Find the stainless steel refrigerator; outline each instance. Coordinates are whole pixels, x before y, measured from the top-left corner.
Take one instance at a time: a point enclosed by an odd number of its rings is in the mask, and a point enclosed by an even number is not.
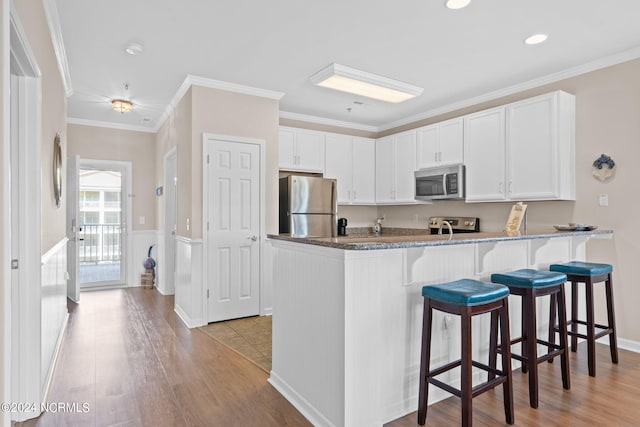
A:
[[[279,180],[279,234],[289,234],[293,237],[335,237],[337,233],[337,184],[335,179],[328,179],[317,177],[290,175]]]

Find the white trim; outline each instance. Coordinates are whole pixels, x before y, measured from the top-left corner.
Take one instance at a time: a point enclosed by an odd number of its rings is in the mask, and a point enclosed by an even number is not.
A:
[[[73,94],[73,90],[69,71],[69,67],[60,24],[60,21],[56,5],[55,0],[43,0],[43,5],[50,33],[52,43],[55,53],[59,70],[65,90],[66,96],[69,97]]]
[[[621,338],[617,338],[618,348],[638,353],[640,353],[640,342]],[[596,341],[603,344],[609,346],[609,337],[603,337]]]
[[[279,116],[280,118],[320,124],[344,128],[373,132],[378,132],[379,128],[378,127],[351,122],[332,119],[284,111],[280,111]]]
[[[1,52],[2,58],[1,84],[2,102],[3,106],[1,131],[2,135],[1,158],[2,162],[1,167],[2,180],[1,197],[2,201],[1,214],[1,229],[5,236],[2,240],[2,267],[0,267],[2,300],[1,314],[2,320],[2,340],[1,344],[2,360],[0,370],[1,384],[2,390],[0,394],[5,401],[11,401],[12,397],[11,392],[11,332],[12,328],[11,317],[11,270],[8,263],[11,256],[11,241],[5,235],[11,231],[11,199],[10,146],[11,142],[10,133],[10,86],[10,58],[10,25],[4,25],[10,21],[10,0],[0,0],[0,19],[2,23],[0,27]],[[11,424],[9,411],[3,411],[0,415],[0,424],[7,427]]]
[[[118,169],[124,172],[124,182],[123,187],[125,194],[121,195],[121,203],[125,205],[122,211],[125,215],[125,224],[124,251],[126,258],[124,258],[124,272],[122,273],[123,285],[130,285],[136,282],[133,276],[133,255],[132,251],[133,245],[132,225],[133,217],[132,213],[133,197],[135,196],[132,191],[132,161],[103,160],[83,158],[81,156],[79,164],[79,169]],[[80,285],[82,292],[88,288]],[[120,280],[118,282],[112,284],[120,284]],[[87,287],[94,287],[91,284]]]
[[[318,410],[298,393],[275,373],[276,372],[271,371],[270,376],[267,381],[282,395],[314,426],[327,426],[332,427],[335,425],[329,420]]]
[[[71,117],[67,117],[67,124],[82,125],[87,126],[107,128],[121,130],[135,131],[149,133],[155,133],[156,131],[150,128],[145,127],[141,126],[99,121],[76,118]]]
[[[203,239],[194,239],[187,237],[176,235],[176,241],[179,241],[183,243],[191,245],[192,244],[201,244],[203,243]]]
[[[639,47],[592,61],[584,64],[528,81],[475,97],[456,102],[386,124],[378,127],[379,131],[383,131],[409,124],[454,111],[525,91],[597,70],[614,65],[629,61],[640,57],[640,47]]]
[[[47,262],[61,249],[67,244],[69,240],[68,237],[65,237],[62,239],[46,252],[41,256],[41,265],[43,265]]]
[[[216,89],[249,95],[275,100],[279,100],[284,97],[285,93],[271,90],[248,86],[197,76],[193,75],[188,75],[187,78],[191,83],[192,86],[199,86],[207,88]]]
[[[191,319],[191,317],[187,315],[187,314],[179,305],[175,305],[174,307],[174,311],[182,322],[190,329],[196,328],[202,326],[204,326],[206,323],[199,322],[195,320]]]
[[[218,140],[239,143],[253,144],[258,146],[260,153],[260,208],[259,217],[260,232],[258,239],[260,246],[259,271],[259,292],[258,315],[262,307],[262,301],[265,282],[263,276],[265,269],[264,265],[265,259],[264,254],[266,249],[264,245],[266,238],[266,161],[267,152],[265,140],[259,139],[208,133],[203,133],[202,138],[202,182],[202,232],[203,236],[202,255],[202,283],[208,283],[208,239],[203,239],[207,228],[207,221],[209,217],[208,206],[208,182],[206,178],[207,159],[205,147],[206,143]],[[207,290],[209,287],[202,285],[202,299],[203,303],[202,312],[205,319],[205,324],[209,322]]]
[[[167,221],[167,213],[170,202],[168,198],[168,188],[173,187],[171,193],[175,193],[172,201],[175,219],[177,226],[177,187],[175,182],[169,182],[177,178],[177,171],[178,159],[177,146],[173,146],[169,151],[164,154],[163,159],[162,181],[164,190],[161,197],[161,207],[164,213],[164,221],[162,229],[158,230],[159,235],[157,240],[159,245],[159,253],[161,264],[160,278],[160,283],[156,282],[156,287],[162,295],[175,294],[176,274],[176,254],[177,246],[175,240],[177,233],[176,229],[173,235],[166,235],[169,231]],[[170,274],[167,268],[168,264],[167,247],[170,238],[172,238],[173,254],[173,259],[172,264],[175,270],[170,273],[174,276],[171,281],[171,288],[167,288],[168,279]],[[168,167],[170,161],[173,165],[173,173],[175,174],[173,178],[167,175]]]
[[[50,390],[54,372],[56,367],[61,348],[62,342],[68,324],[69,314],[68,311],[65,315],[57,340],[53,356],[45,382],[42,391],[42,401],[46,402],[48,398],[48,394]]]

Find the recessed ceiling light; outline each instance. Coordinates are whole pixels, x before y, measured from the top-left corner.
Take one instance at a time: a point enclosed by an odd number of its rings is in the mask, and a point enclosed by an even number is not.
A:
[[[415,97],[421,94],[424,89],[419,87],[385,77],[352,68],[342,65],[333,63],[327,67],[310,77],[312,83],[319,86],[341,91],[363,96],[391,103],[399,103]]]
[[[450,9],[461,9],[469,5],[471,1],[472,0],[447,0],[446,3],[446,7]]]
[[[548,36],[545,34],[535,34],[528,37],[524,40],[524,43],[528,45],[534,45],[539,44],[547,40]]]
[[[139,43],[133,42],[131,42],[127,44],[125,48],[125,52],[131,55],[135,56],[140,54],[143,53],[144,49],[143,45]]]

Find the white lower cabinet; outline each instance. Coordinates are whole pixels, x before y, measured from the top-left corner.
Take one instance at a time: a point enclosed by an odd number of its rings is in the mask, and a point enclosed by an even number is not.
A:
[[[355,137],[339,134],[331,134],[326,134],[324,177],[337,179],[338,188],[338,204],[375,204],[375,140],[369,138]]]
[[[471,202],[517,200],[575,200],[575,96],[558,91],[551,93],[465,116],[464,142],[466,173],[466,201]]]
[[[376,182],[375,186],[376,198],[376,204],[415,204],[414,189],[414,173],[416,169],[416,132],[413,130],[389,136],[376,140],[376,160],[375,164]]]

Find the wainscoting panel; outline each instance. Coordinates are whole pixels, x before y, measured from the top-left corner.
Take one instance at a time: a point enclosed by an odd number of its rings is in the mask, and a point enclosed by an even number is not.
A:
[[[65,327],[68,318],[67,303],[67,238],[65,238],[40,258],[42,263],[41,280],[41,365],[41,386],[43,399],[46,394]]]
[[[203,296],[202,265],[202,241],[178,236],[176,239],[176,272],[175,295],[175,311],[187,326],[191,328],[202,326],[206,324],[206,300]]]

